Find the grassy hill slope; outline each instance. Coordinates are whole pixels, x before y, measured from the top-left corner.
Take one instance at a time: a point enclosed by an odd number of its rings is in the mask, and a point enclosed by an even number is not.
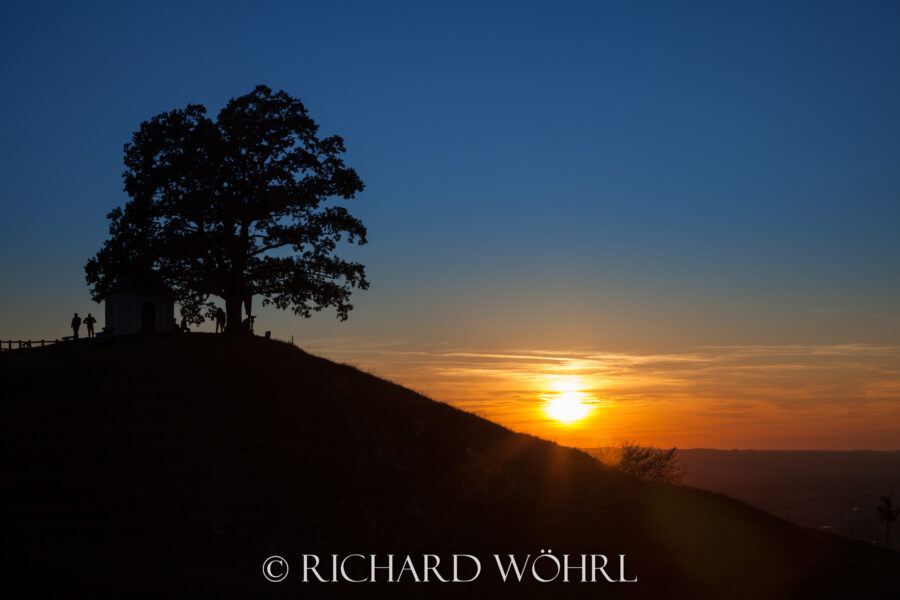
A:
[[[603,466],[582,452],[508,430],[385,381],[274,341],[193,334],[74,343],[2,354],[5,533],[8,582],[20,580],[34,589],[63,593],[85,588],[100,596],[235,597],[471,597],[550,598],[619,597],[752,598],[899,597],[900,554],[797,527],[725,497],[689,488],[642,483]],[[304,553],[406,555],[466,553],[481,557],[485,573],[473,584],[303,584],[299,559]],[[500,584],[491,554],[537,554],[550,547],[555,555],[589,553],[627,556],[627,577],[638,576],[638,583]],[[291,562],[291,577],[276,585],[262,579],[261,561],[275,553]]]

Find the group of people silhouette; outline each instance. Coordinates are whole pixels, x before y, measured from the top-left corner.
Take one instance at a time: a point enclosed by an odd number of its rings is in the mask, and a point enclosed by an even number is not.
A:
[[[224,333],[226,327],[227,319],[225,311],[220,307],[218,307],[215,312],[214,316],[215,326],[215,333]],[[190,331],[188,326],[186,317],[183,317],[181,323],[180,328],[176,326],[175,329],[176,332],[186,333]]]
[[[87,334],[89,338],[95,337],[94,326],[97,321],[89,312],[83,320],[76,312],[71,321],[71,325],[74,339],[78,339],[82,323],[87,327]],[[217,308],[215,315],[215,328],[216,333],[224,333],[227,320],[225,311],[221,308]],[[179,332],[186,333],[190,331],[186,318],[182,318],[180,327],[175,322],[174,330]],[[253,323],[254,317],[248,317],[242,325],[246,329],[252,332]]]
[[[86,326],[88,337],[91,338],[95,337],[94,326],[97,321],[90,313],[82,320],[76,312],[71,321],[71,325],[73,332],[73,339],[79,339],[79,333],[82,323]]]
[[[220,307],[218,307],[215,312],[215,333],[225,332],[227,321],[227,316],[224,310]],[[241,331],[247,333],[253,333],[253,329],[256,316],[248,315],[241,323]]]

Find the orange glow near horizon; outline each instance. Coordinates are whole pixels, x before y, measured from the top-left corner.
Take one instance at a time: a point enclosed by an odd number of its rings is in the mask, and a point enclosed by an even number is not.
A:
[[[682,352],[636,354],[593,351],[505,351],[482,352],[467,350],[336,350],[323,355],[354,362],[363,369],[515,430],[574,447],[599,447],[626,440],[663,447],[699,448],[812,449],[846,449],[899,450],[900,441],[900,347],[855,344],[824,346],[767,346],[697,347]]]

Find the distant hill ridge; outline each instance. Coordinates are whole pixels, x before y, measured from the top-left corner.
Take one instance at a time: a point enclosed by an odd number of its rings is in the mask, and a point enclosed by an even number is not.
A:
[[[900,596],[900,553],[797,527],[732,499],[690,488],[640,482],[602,465],[584,453],[509,430],[360,371],[310,355],[287,344],[261,339],[192,334],[89,341],[2,353],[4,472],[7,483],[7,582],[27,584],[31,590],[62,595],[85,590],[102,597],[164,597],[617,598],[835,598]],[[471,584],[303,584],[299,560],[303,553],[405,555],[468,553],[483,558],[486,574]],[[491,554],[538,555],[547,548],[555,554],[624,554],[637,583],[501,583],[490,569]],[[261,562],[275,553],[291,563],[291,576],[277,585],[262,578]]]

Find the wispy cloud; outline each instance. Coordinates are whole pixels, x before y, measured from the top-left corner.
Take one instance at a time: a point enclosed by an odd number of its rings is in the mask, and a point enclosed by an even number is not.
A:
[[[900,316],[891,315],[883,313],[856,309],[842,310],[823,308],[816,308],[812,311],[817,314],[825,315],[844,316],[857,316],[890,322],[895,325],[900,326]]]

